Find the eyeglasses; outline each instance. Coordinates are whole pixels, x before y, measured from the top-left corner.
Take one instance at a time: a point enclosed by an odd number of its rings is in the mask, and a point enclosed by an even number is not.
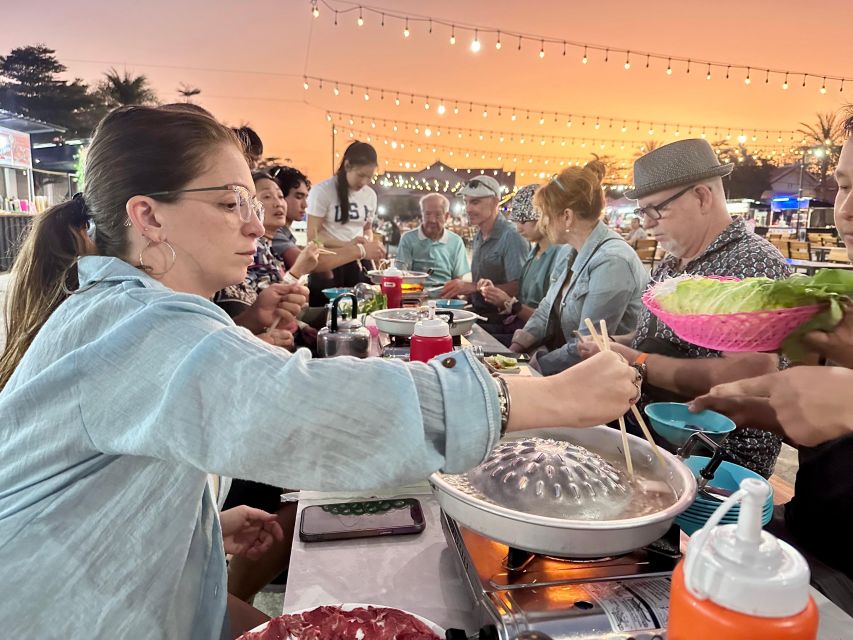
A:
[[[496,196],[500,198],[500,193],[495,191],[494,187],[484,181],[477,179],[472,179],[466,184],[466,188],[469,187],[473,188],[484,187]]]
[[[640,217],[646,216],[653,220],[660,220],[662,216],[661,210],[664,209],[674,201],[690,191],[698,185],[693,184],[687,187],[661,202],[655,205],[647,205],[647,206],[634,209],[634,214]]]
[[[231,191],[234,195],[234,201],[225,203],[229,210],[238,214],[241,221],[246,223],[251,221],[254,214],[261,223],[264,219],[264,205],[244,187],[239,185],[222,185],[224,186],[154,192],[143,195],[149,197],[168,196],[186,193],[217,191]]]

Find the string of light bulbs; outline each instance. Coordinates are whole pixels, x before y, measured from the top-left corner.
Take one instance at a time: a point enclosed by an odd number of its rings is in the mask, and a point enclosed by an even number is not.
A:
[[[801,132],[791,130],[733,127],[716,124],[701,124],[679,123],[545,110],[538,110],[509,105],[480,102],[353,83],[310,75],[303,77],[303,90],[308,91],[314,83],[319,91],[329,88],[335,96],[340,96],[344,87],[353,97],[358,93],[366,103],[372,99],[371,93],[382,101],[389,99],[398,107],[406,99],[411,106],[418,102],[428,111],[434,109],[437,115],[449,114],[458,115],[467,107],[467,113],[472,114],[476,111],[485,119],[494,113],[498,118],[507,117],[514,123],[523,116],[524,121],[531,121],[531,116],[541,126],[547,123],[559,124],[563,122],[567,128],[572,128],[578,119],[582,128],[589,123],[599,131],[606,123],[608,129],[626,134],[632,129],[636,132],[646,131],[646,135],[655,135],[656,130],[666,134],[670,129],[682,133],[685,128],[688,136],[697,135],[707,137],[712,130],[719,136],[719,131],[738,132],[738,136],[774,138],[779,142],[786,137],[798,135],[802,136]]]
[[[359,124],[375,129],[380,127],[391,128],[396,134],[401,128],[404,132],[410,130],[416,135],[422,135],[426,138],[441,137],[443,132],[461,140],[467,135],[481,142],[513,143],[517,140],[519,144],[533,143],[543,146],[547,143],[558,144],[562,147],[569,145],[583,143],[598,145],[603,149],[609,145],[618,146],[624,151],[626,140],[617,138],[587,137],[572,136],[566,137],[539,133],[523,132],[516,132],[458,127],[451,125],[382,118],[367,115],[328,110],[326,116],[328,122],[344,122],[353,127],[357,120]],[[765,150],[774,149],[793,149],[791,145],[783,144],[775,145],[762,142],[760,147]],[[715,138],[731,140],[733,135],[729,129],[722,137],[716,129]],[[751,139],[743,134],[736,138],[737,144],[748,144]],[[751,141],[756,143],[759,137],[753,134]],[[677,129],[672,135],[677,138],[681,135]],[[805,138],[801,136],[800,142],[805,144]]]
[[[391,149],[402,151],[408,149],[416,153],[433,152],[431,153],[447,152],[450,157],[471,158],[483,160],[492,159],[498,162],[506,162],[519,163],[519,158],[531,164],[538,161],[547,166],[552,163],[565,166],[567,162],[581,162],[575,159],[569,160],[564,156],[553,156],[512,152],[507,152],[456,146],[441,144],[425,143],[419,140],[405,139],[378,134],[374,131],[368,131],[344,125],[336,125],[333,129],[333,136],[344,134],[351,139],[357,138],[365,142],[376,144],[380,141]],[[641,152],[645,149],[644,145],[638,143],[634,149]],[[590,158],[582,161],[587,162]]]
[[[839,93],[843,93],[846,83],[853,82],[853,78],[833,74],[775,68],[737,62],[727,62],[611,46],[534,34],[415,14],[408,14],[373,6],[339,1],[347,8],[339,8],[327,0],[310,0],[311,12],[314,18],[320,18],[321,3],[333,17],[335,26],[344,22],[343,18],[357,13],[357,19],[351,22],[359,27],[365,25],[365,15],[369,14],[379,18],[379,24],[383,27],[391,20],[401,26],[403,38],[408,40],[412,35],[412,25],[423,25],[427,27],[427,34],[432,34],[436,26],[449,30],[449,45],[457,45],[457,34],[472,36],[468,48],[475,54],[483,49],[482,35],[495,36],[494,47],[500,51],[506,42],[521,52],[524,44],[538,46],[538,50],[534,48],[539,59],[544,59],[549,49],[567,58],[570,51],[576,56],[582,51],[581,64],[592,63],[592,54],[601,55],[603,62],[620,61],[626,71],[637,68],[650,69],[652,61],[666,63],[665,73],[671,77],[674,73],[674,64],[684,69],[685,74],[703,74],[707,80],[723,75],[728,80],[736,75],[741,78],[745,86],[761,82],[769,85],[772,77],[785,91],[802,79],[801,86],[805,89],[810,81],[819,83],[818,93],[826,95],[832,83],[837,83]]]

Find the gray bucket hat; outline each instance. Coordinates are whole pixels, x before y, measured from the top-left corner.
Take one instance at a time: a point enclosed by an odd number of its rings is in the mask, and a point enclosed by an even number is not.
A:
[[[721,165],[711,145],[705,139],[685,139],[658,148],[642,156],[634,162],[634,188],[625,191],[625,198],[638,199],[660,191],[692,183],[697,183],[710,178],[728,176],[734,168],[734,163]]]

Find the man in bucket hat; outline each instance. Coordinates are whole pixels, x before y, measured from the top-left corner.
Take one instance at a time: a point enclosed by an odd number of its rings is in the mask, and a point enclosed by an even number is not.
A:
[[[733,165],[720,163],[712,147],[704,139],[687,139],[663,146],[639,158],[634,165],[634,187],[625,193],[627,197],[638,200],[637,215],[642,219],[647,232],[668,252],[651,275],[657,281],[680,275],[785,278],[791,272],[781,254],[769,242],[749,231],[742,219],[733,220],[727,211],[723,177],[731,173]],[[644,373],[644,403],[655,401],[688,401],[708,392],[713,385],[772,372],[780,366],[777,356],[770,354],[724,354],[687,343],[676,336],[670,328],[643,308],[636,333],[618,337],[615,349]],[[764,431],[747,428],[734,433],[727,439],[726,448],[732,460],[769,478],[782,444],[779,437]],[[583,345],[584,355],[590,355],[591,347]]]

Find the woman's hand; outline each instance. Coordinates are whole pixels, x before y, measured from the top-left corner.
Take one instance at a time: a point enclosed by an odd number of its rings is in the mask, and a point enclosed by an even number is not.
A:
[[[807,334],[803,339],[804,345],[822,356],[848,368],[853,368],[853,303],[849,303],[845,307],[843,320],[830,331],[814,331]]]
[[[576,343],[578,353],[582,359],[588,359],[599,353],[599,349],[595,342],[588,336],[580,336]],[[617,342],[611,341],[609,346],[611,351],[619,354],[630,364],[634,362],[641,352]]]
[[[257,337],[261,340],[271,345],[281,347],[288,350],[292,350],[295,343],[293,333],[287,330],[276,328],[257,335]]]
[[[314,242],[309,242],[304,249],[301,250],[298,257],[289,271],[294,277],[299,278],[313,272],[317,266],[319,258],[320,246]]]
[[[853,370],[840,367],[822,367],[802,366],[758,377],[716,386],[706,395],[699,397],[691,403],[691,410],[711,409],[729,415],[737,424],[745,424],[783,433],[791,440],[804,446],[814,446],[853,432],[853,405],[848,394],[853,386]]]
[[[266,552],[272,545],[274,541],[283,541],[284,534],[275,514],[252,508],[245,505],[240,506],[220,512],[220,522],[223,536],[224,550],[228,554],[244,556],[253,560]]]
[[[511,402],[508,430],[515,430],[550,427],[586,427],[604,424],[624,414],[638,397],[638,385],[639,373],[615,352],[599,354],[556,375],[544,378],[513,376],[504,377],[510,392]]]

